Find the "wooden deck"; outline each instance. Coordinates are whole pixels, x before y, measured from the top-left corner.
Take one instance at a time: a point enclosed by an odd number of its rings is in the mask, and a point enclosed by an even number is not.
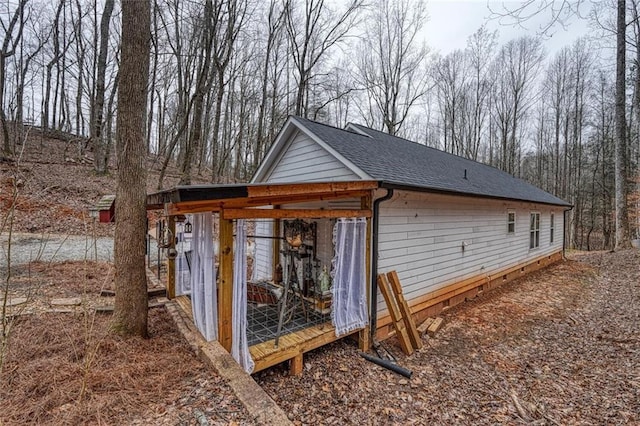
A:
[[[250,347],[250,353],[255,363],[254,372],[255,373],[280,363],[291,360],[290,370],[292,374],[301,374],[303,365],[303,355],[305,353],[338,340],[348,335],[357,333],[361,330],[356,330],[339,338],[335,334],[335,328],[329,323],[317,325],[292,333],[280,337],[278,347],[275,347],[275,338]],[[174,299],[188,317],[193,323],[192,308],[190,298],[186,296],[179,296]]]
[[[286,335],[280,337],[278,347],[275,347],[275,339],[270,340],[250,347],[250,352],[255,363],[254,373],[260,371],[285,361],[291,360],[290,370],[292,374],[299,374],[302,372],[303,360],[303,354],[307,352],[333,342],[345,336],[338,338],[335,334],[335,329],[329,322],[321,325],[315,326]],[[350,334],[359,333],[357,330]]]

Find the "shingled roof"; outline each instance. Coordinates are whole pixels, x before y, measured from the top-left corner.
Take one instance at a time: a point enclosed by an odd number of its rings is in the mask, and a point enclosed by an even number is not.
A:
[[[417,190],[464,194],[476,196],[533,202],[570,207],[569,203],[499,169],[363,126],[356,124],[349,124],[345,130],[299,117],[292,117],[292,121],[297,123],[366,174],[373,180],[378,180],[385,186],[403,187]]]

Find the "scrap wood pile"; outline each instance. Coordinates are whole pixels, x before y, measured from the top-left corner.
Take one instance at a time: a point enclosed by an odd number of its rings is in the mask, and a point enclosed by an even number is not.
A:
[[[638,302],[640,298],[640,251],[630,250],[616,253],[601,252],[577,255],[572,259],[485,293],[472,301],[455,306],[442,314],[444,325],[434,337],[423,337],[423,348],[408,356],[404,355],[395,337],[383,343],[395,354],[398,364],[414,372],[410,379],[364,361],[352,343],[339,341],[321,350],[311,352],[305,360],[304,373],[301,377],[289,377],[285,366],[258,373],[256,379],[286,412],[298,423],[343,424],[509,424],[628,424],[640,422],[640,339]]]

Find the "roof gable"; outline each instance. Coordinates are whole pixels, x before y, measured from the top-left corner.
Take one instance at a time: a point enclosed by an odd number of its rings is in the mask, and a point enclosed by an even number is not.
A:
[[[296,136],[301,132],[321,148],[321,152],[326,152],[330,156],[347,171],[351,173],[350,180],[352,180],[354,174],[358,179],[371,180],[371,177],[366,174],[363,170],[344,157],[331,146],[325,143],[324,139],[315,132],[307,128],[302,122],[305,121],[313,122],[293,116],[290,116],[285,123],[258,169],[254,174],[251,180],[252,183],[257,183],[269,180],[273,173],[282,161],[286,161],[288,151],[296,140]],[[317,162],[319,158],[309,158],[308,160],[313,163]]]

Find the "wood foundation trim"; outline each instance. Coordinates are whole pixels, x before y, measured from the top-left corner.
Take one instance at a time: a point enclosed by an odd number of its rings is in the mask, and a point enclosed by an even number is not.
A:
[[[516,278],[540,269],[559,261],[563,258],[562,250],[547,255],[541,256],[530,261],[496,271],[491,274],[484,274],[451,284],[414,299],[408,301],[415,322],[420,323],[428,317],[433,317],[445,308],[454,306],[468,299],[474,298],[480,292],[494,288],[511,281]],[[376,337],[381,340],[387,338],[393,333],[392,322],[389,312],[385,312],[378,317]]]
[[[185,296],[179,296],[167,303],[165,307],[182,335],[200,359],[218,375],[224,378],[234,393],[257,423],[261,425],[292,425],[286,414],[264,390],[237,363],[233,358],[217,341],[207,342],[193,323],[190,300]]]

